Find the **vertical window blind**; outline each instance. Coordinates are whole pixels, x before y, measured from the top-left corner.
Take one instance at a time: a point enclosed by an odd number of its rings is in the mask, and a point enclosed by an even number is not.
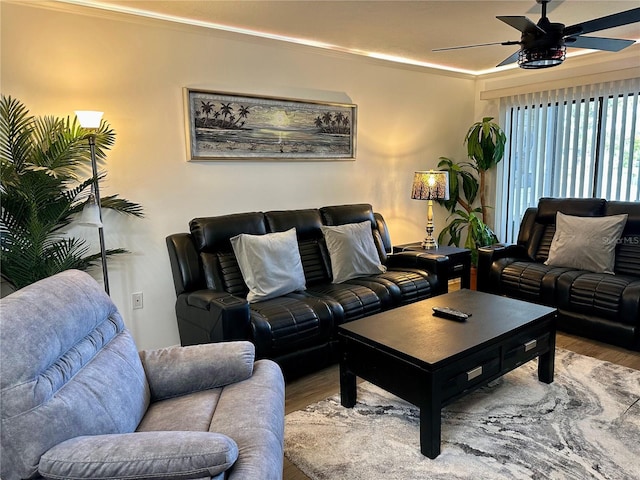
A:
[[[507,134],[508,142],[504,159],[499,166],[497,182],[496,232],[502,241],[512,242],[516,239],[520,222],[526,208],[536,205],[540,197],[590,197],[640,202],[640,78],[500,98],[500,124]]]

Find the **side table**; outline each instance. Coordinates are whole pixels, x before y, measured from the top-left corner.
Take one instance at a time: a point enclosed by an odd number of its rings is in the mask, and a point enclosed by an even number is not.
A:
[[[471,250],[452,246],[440,246],[435,249],[423,249],[420,242],[398,245],[393,247],[393,253],[398,253],[404,251],[417,251],[431,254],[447,256],[449,259],[449,279],[456,278],[461,278],[461,288],[470,289],[471,257]]]

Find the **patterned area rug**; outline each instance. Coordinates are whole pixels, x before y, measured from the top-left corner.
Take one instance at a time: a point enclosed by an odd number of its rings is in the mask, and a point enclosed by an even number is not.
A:
[[[421,455],[419,449],[419,413],[414,406],[368,383],[358,385],[358,404],[352,409],[343,408],[337,395],[286,416],[285,435],[285,456],[313,480],[444,479],[592,479],[623,480],[640,479],[640,372],[563,350],[556,349],[555,381],[549,385],[537,381],[537,361],[532,361],[443,409],[441,454],[433,461]]]

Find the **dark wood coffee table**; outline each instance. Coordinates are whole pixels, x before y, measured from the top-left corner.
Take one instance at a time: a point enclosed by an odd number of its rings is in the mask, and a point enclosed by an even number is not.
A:
[[[538,380],[547,383],[553,382],[556,326],[556,309],[485,293],[464,289],[384,312],[339,326],[338,333],[341,347],[340,376],[341,402],[344,407],[354,407],[357,398],[356,375],[417,406],[420,410],[420,435],[421,453],[432,459],[439,455],[441,439],[441,408],[538,356]],[[447,306],[473,314],[465,323],[432,316],[432,306]]]

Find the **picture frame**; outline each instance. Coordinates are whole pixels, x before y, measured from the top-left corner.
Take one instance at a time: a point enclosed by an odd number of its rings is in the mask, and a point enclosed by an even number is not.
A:
[[[356,152],[357,107],[353,104],[336,103],[241,94],[184,88],[184,99],[187,151],[188,161],[253,160],[355,160]]]

